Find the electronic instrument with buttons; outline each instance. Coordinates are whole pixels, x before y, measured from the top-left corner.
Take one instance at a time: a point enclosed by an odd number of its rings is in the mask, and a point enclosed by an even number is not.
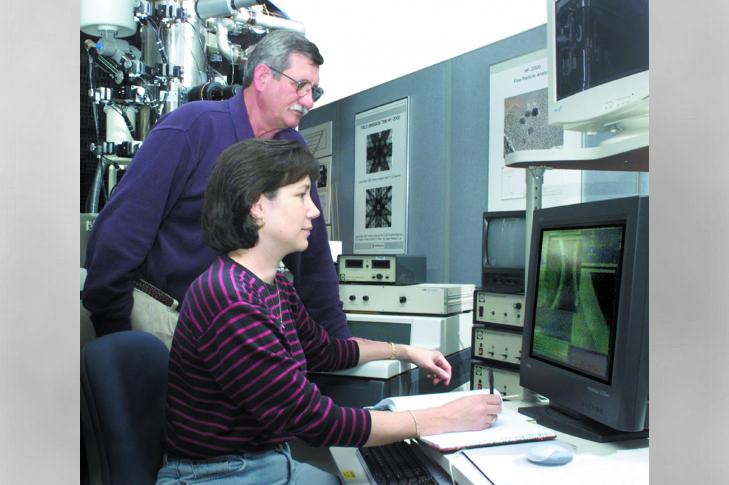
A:
[[[365,312],[446,315],[470,311],[472,307],[474,284],[423,284],[401,286],[381,285],[348,284],[339,286],[340,297],[345,312]]]
[[[517,367],[521,364],[522,342],[522,333],[511,330],[499,330],[491,328],[474,326],[472,329],[472,358],[480,360],[498,361],[502,363],[511,364]]]
[[[426,282],[426,256],[386,255],[339,255],[337,259],[337,270],[340,283],[347,284],[355,283],[360,284],[399,285],[411,285]]]
[[[524,295],[515,294],[495,293],[480,289],[476,289],[474,293],[474,323],[485,323],[509,326],[523,328],[524,314]]]

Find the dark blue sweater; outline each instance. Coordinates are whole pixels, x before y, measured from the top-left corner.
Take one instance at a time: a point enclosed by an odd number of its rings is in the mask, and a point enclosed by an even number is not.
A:
[[[129,168],[108,202],[98,216],[87,244],[87,274],[83,294],[83,304],[90,312],[97,336],[130,328],[133,281],[139,276],[165,291],[181,302],[190,283],[209,266],[216,256],[215,252],[204,244],[200,220],[204,192],[209,174],[218,156],[231,144],[254,137],[241,92],[227,101],[202,101],[188,103],[161,118],[140,147]],[[325,327],[332,337],[351,337],[338,295],[338,282],[329,247],[323,217],[316,218],[307,251],[284,257],[284,262],[294,276],[296,288],[312,318]],[[298,131],[287,129],[277,134],[276,138],[304,141]],[[317,191],[313,186],[312,197],[317,207],[321,207]]]

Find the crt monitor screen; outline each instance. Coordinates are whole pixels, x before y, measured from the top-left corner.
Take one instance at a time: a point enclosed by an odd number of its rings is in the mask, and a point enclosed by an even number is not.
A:
[[[483,235],[484,255],[484,265],[499,268],[524,268],[525,264],[526,233],[525,228],[525,211],[506,211],[502,212],[484,212]]]
[[[611,226],[550,229],[542,232],[533,334],[532,355],[566,369],[609,383],[618,303],[619,274],[624,230],[624,224]]]
[[[526,224],[525,211],[521,210],[501,211],[484,212],[483,217],[482,263],[482,287],[488,291],[523,294],[524,290],[524,273],[526,254]]]
[[[586,3],[582,0],[557,0],[555,7],[556,61],[557,89],[556,96],[558,100],[590,88],[649,69],[648,42],[648,6],[645,0],[595,0]]]
[[[549,405],[519,409],[524,413],[555,429],[596,441],[607,441],[643,437],[647,432],[648,369],[648,197],[628,197],[623,198],[536,210],[533,217],[524,322],[520,382],[523,387],[549,398]]]

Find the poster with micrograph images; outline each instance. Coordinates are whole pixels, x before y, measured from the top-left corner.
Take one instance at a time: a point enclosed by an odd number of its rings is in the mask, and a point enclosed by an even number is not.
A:
[[[504,166],[506,154],[522,150],[550,149],[577,142],[574,132],[565,131],[560,127],[550,125],[548,119],[548,85],[546,48],[490,67],[489,146],[488,211],[523,210],[526,206],[526,178],[524,169]],[[581,202],[581,170],[546,170],[542,187],[542,206],[547,207]]]
[[[353,252],[357,254],[402,254],[406,253],[407,215],[408,136],[408,97],[355,115],[355,159]]]

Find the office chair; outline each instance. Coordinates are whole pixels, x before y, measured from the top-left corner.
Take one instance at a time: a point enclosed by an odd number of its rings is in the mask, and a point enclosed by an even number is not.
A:
[[[166,389],[169,351],[158,338],[146,332],[126,331],[107,335],[91,341],[81,349],[81,411],[82,435],[85,445],[91,484],[153,484],[162,459],[164,437]]]

